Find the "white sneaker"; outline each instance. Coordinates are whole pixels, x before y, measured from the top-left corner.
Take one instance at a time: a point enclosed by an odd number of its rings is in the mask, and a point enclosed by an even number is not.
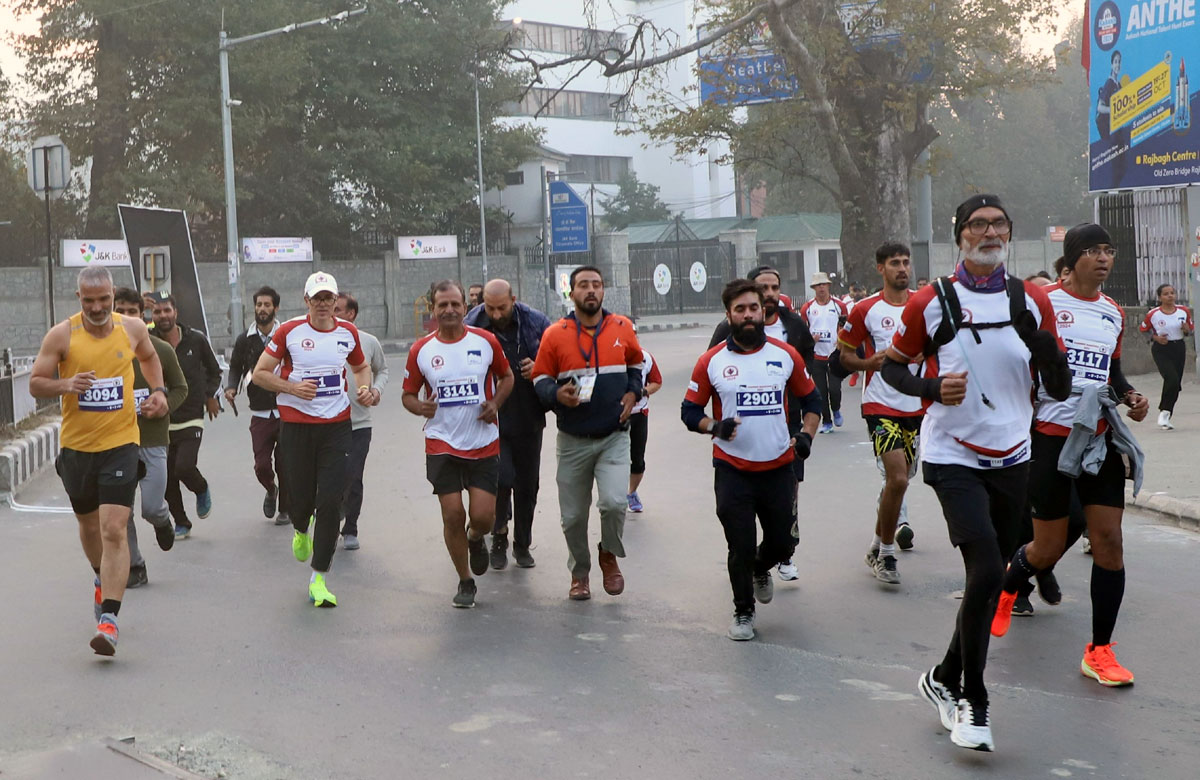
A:
[[[952,691],[934,678],[933,674],[935,666],[921,676],[918,685],[918,690],[923,697],[935,706],[938,711],[941,723],[947,731],[953,731],[956,714],[957,702]]]
[[[1160,410],[1157,420],[1157,426],[1162,429],[1166,429],[1169,423],[1170,413],[1165,410]]]
[[[1171,420],[1172,415],[1171,412],[1164,412],[1165,418],[1163,424],[1163,428],[1166,430],[1174,430],[1174,426]]]
[[[1083,536],[1081,542],[1081,549],[1084,554],[1092,554],[1092,549],[1091,545],[1090,538],[1086,536]]]
[[[990,725],[988,705],[973,703],[965,699],[960,699],[957,704],[955,721],[950,736],[955,745],[965,748],[985,752],[993,752],[995,747]]]
[[[798,579],[798,567],[789,559],[778,564],[777,568],[781,581],[794,581]]]
[[[754,624],[754,614],[735,614],[727,632],[727,636],[732,640],[737,641],[746,641],[751,640],[755,637]]]

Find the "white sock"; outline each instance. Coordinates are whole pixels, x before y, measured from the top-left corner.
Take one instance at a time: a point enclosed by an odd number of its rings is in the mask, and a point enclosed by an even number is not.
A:
[[[882,558],[888,556],[895,557],[895,544],[885,544],[881,543],[879,551],[879,556]]]
[[[871,544],[870,550],[878,552],[882,544],[881,536],[875,535]]]

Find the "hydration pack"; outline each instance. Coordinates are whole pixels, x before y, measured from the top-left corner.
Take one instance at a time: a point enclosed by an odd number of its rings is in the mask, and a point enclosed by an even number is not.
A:
[[[1020,278],[1008,274],[1006,278],[1006,292],[1009,304],[1009,320],[983,323],[963,320],[961,304],[954,286],[955,276],[938,278],[932,282],[938,298],[942,320],[926,347],[925,352],[926,358],[936,352],[938,348],[953,341],[957,332],[965,329],[970,331],[976,343],[981,344],[980,330],[1014,326],[1025,337],[1024,331],[1032,332],[1037,326],[1027,308],[1024,283]],[[947,309],[954,323],[954,328],[945,315]]]

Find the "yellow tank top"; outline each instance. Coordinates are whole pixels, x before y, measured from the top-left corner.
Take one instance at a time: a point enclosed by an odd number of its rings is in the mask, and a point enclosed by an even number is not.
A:
[[[62,397],[61,447],[86,452],[100,452],[140,441],[134,399],[134,352],[121,315],[112,313],[113,330],[105,337],[99,338],[87,332],[83,324],[82,311],[70,316],[70,340],[66,359],[59,363],[58,369],[60,378],[68,378],[82,372],[93,371],[97,379],[91,388],[83,394],[67,394]]]

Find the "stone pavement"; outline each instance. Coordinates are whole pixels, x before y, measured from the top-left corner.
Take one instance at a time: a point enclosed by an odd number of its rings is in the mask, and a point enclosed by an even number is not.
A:
[[[1131,427],[1146,455],[1146,473],[1141,493],[1135,500],[1127,490],[1127,498],[1136,506],[1161,513],[1193,531],[1200,531],[1200,382],[1193,372],[1186,379],[1172,419],[1175,429],[1167,431],[1157,428],[1158,400],[1163,380],[1155,373],[1129,377],[1130,382],[1150,400],[1151,411],[1144,422]]]

